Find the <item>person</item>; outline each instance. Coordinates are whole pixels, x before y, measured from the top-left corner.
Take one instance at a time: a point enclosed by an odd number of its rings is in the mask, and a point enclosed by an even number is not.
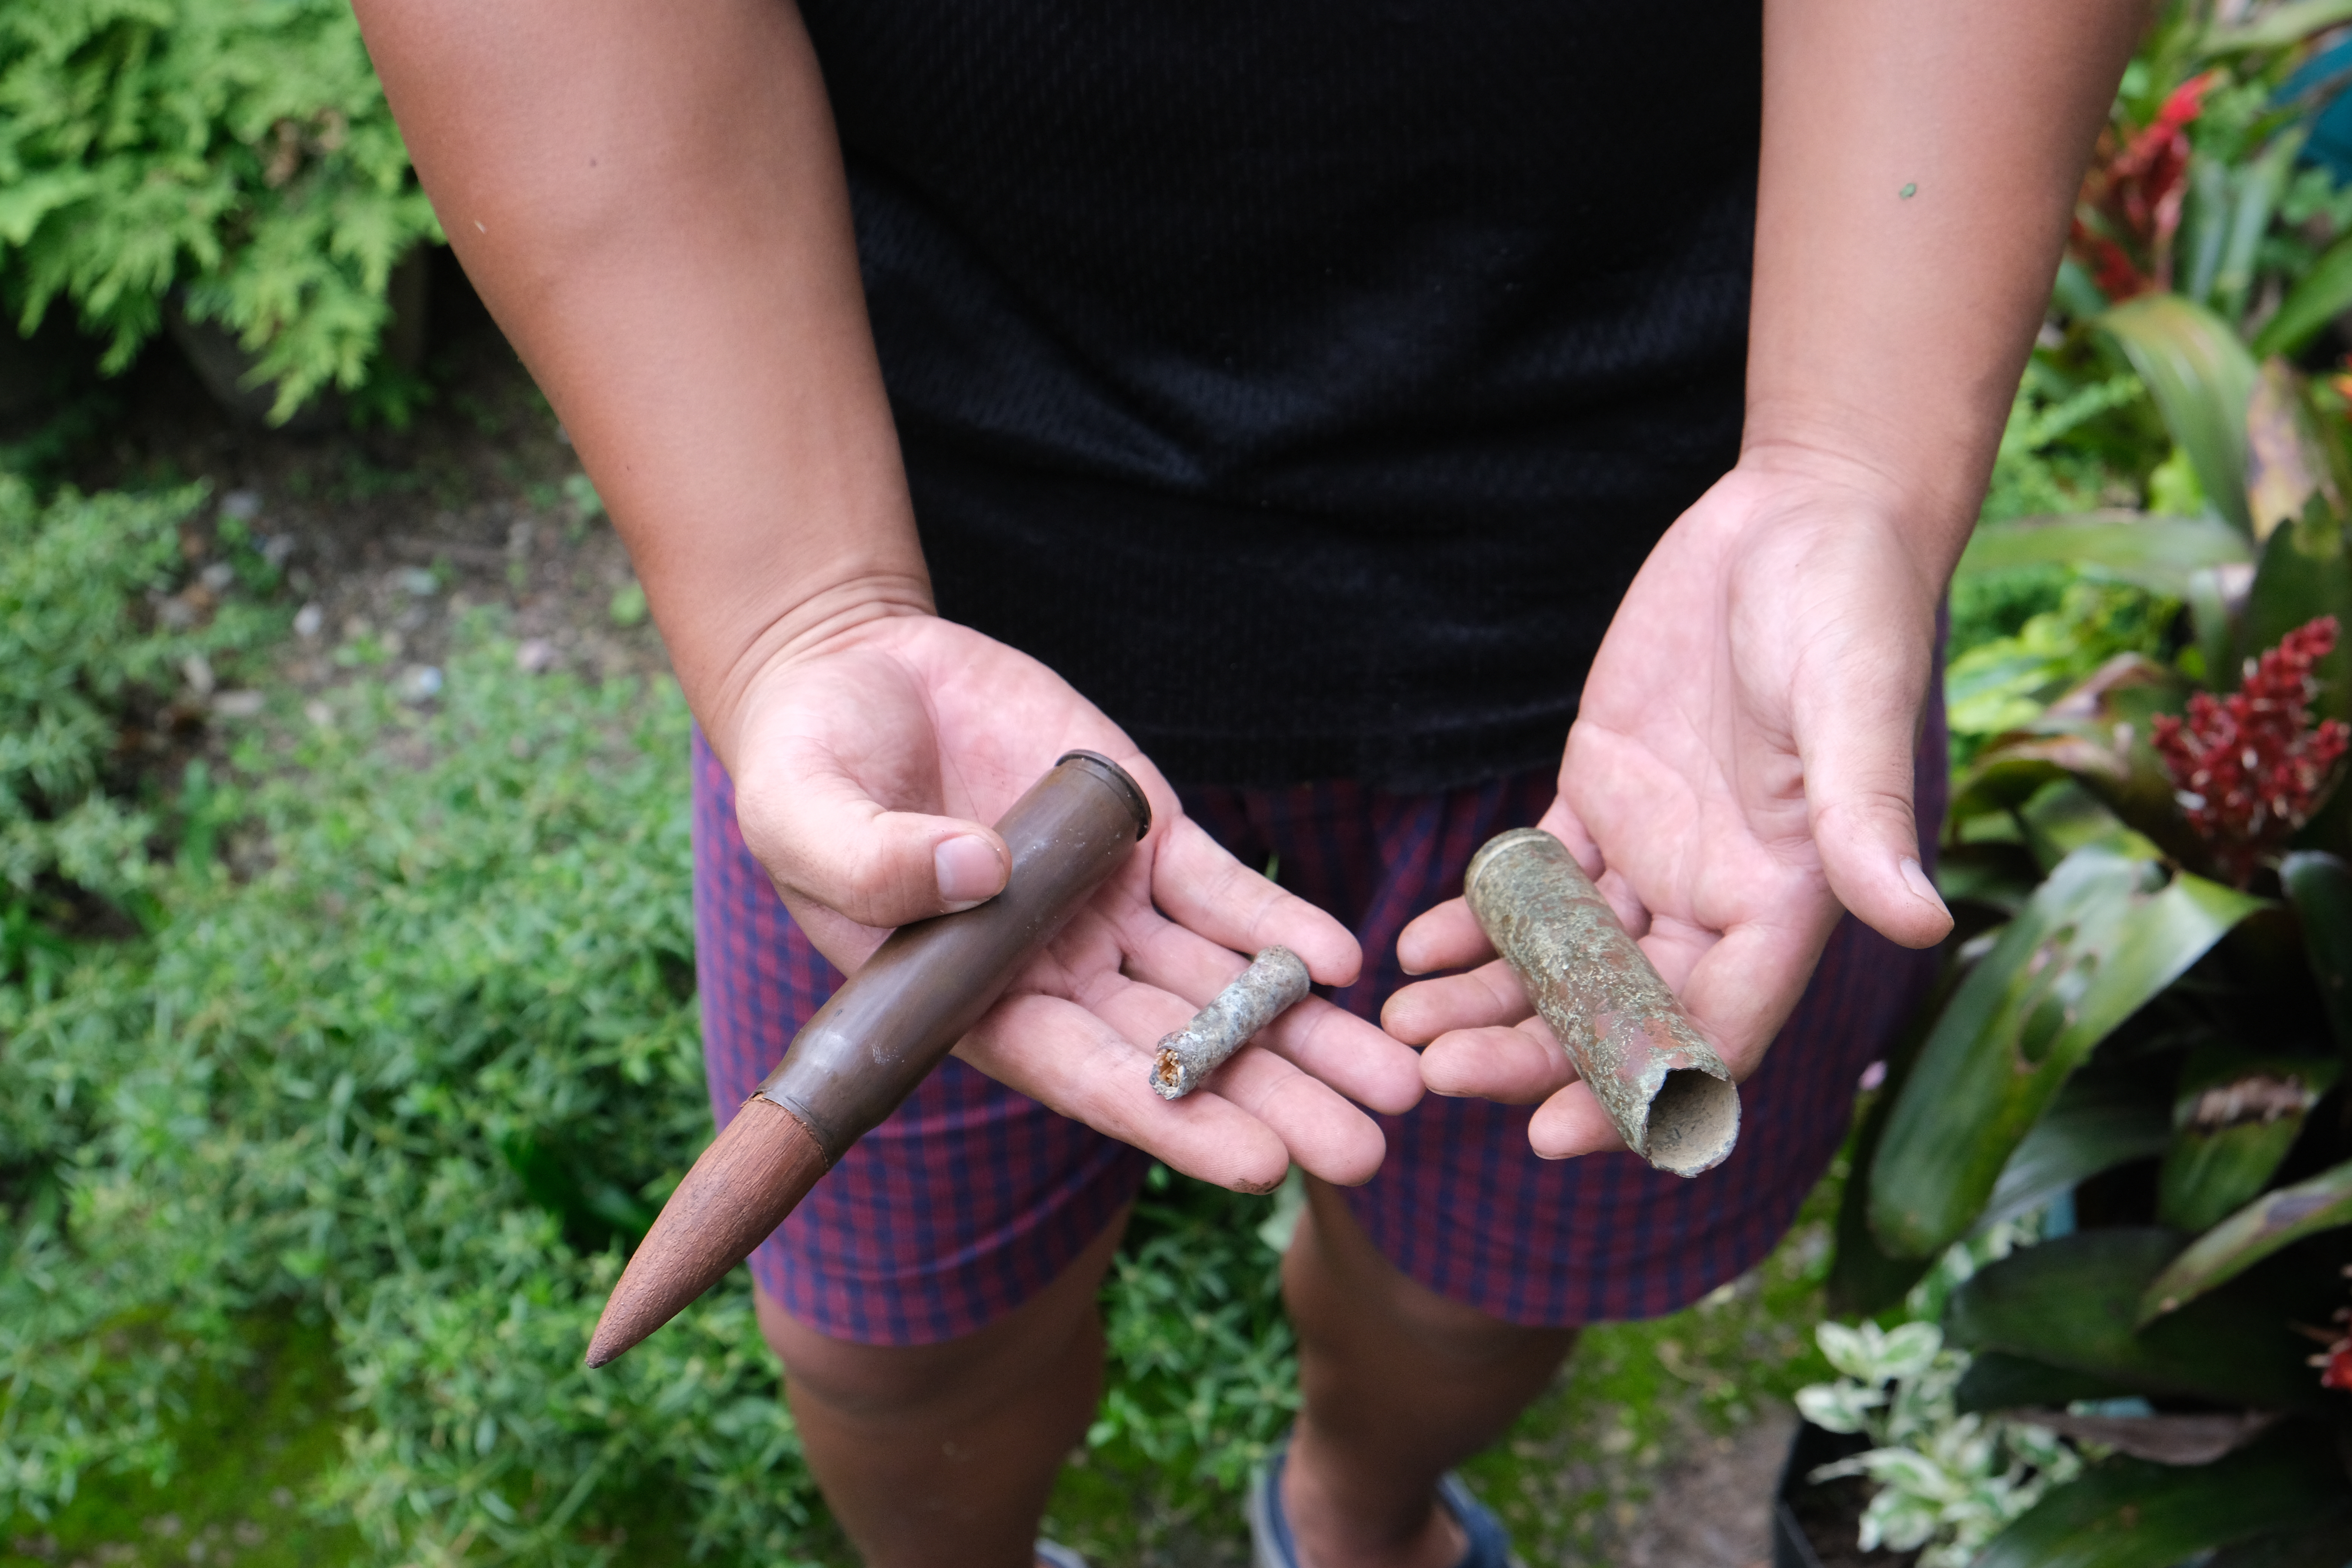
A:
[[[1065,750],[1103,751],[1144,782],[1156,821],[1141,850],[901,1111],[841,1163],[753,1264],[810,1465],[852,1542],[874,1564],[1027,1563],[1047,1491],[1099,1392],[1095,1293],[1147,1160],[1250,1191],[1306,1171],[1310,1202],[1284,1266],[1304,1407],[1254,1501],[1261,1562],[1347,1568],[1499,1563],[1493,1521],[1443,1478],[1545,1387],[1584,1321],[1674,1310],[1769,1248],[1836,1145],[1855,1074],[1885,1047],[1949,921],[1922,862],[1941,763],[1930,699],[1939,599],[1975,513],[2089,151],[2144,13],[2138,0],[1672,0],[1097,5],[744,0],[357,0],[367,42],[451,244],[567,428],[628,545],[697,721],[698,931],[714,1097],[722,1116],[887,928],[990,898],[1007,870],[991,820]],[[1686,1183],[1632,1160],[1454,895],[1478,841],[1533,819],[1566,841],[1742,1078],[1748,1128],[1729,1164]],[[1149,1091],[1146,1051],[1265,945],[1292,947],[1324,989],[1181,1103]]]

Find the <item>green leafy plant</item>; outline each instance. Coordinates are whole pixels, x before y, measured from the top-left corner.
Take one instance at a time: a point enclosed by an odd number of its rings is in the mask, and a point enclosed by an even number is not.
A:
[[[1807,1419],[1831,1432],[1864,1435],[1872,1446],[1863,1453],[1814,1469],[1810,1479],[1817,1482],[1852,1474],[1868,1478],[1875,1489],[1861,1519],[1859,1543],[1863,1550],[1921,1551],[1920,1568],[1965,1568],[1985,1543],[2035,1504],[2050,1488],[2074,1479],[2082,1470],[2081,1458],[2043,1427],[1958,1409],[1957,1394],[1969,1358],[1945,1346],[1942,1331],[1933,1322],[1911,1321],[1888,1331],[1867,1321],[1855,1328],[1825,1321],[1818,1330],[1819,1346],[1841,1378],[1799,1391],[1796,1404]]]
[[[69,300],[86,330],[108,339],[104,368],[121,369],[158,329],[175,292],[191,320],[219,323],[255,356],[252,382],[276,385],[271,417],[282,420],[324,387],[356,390],[367,381],[388,319],[387,285],[396,262],[439,230],[414,175],[347,5],[341,0],[19,0],[0,9],[0,295],[28,334],[56,300]]]
[[[2332,1384],[2341,1266],[2352,1256],[2352,1143],[2328,1100],[2344,1076],[2341,978],[2352,971],[2352,822],[2334,801],[2352,690],[2335,631],[2352,621],[2344,520],[2307,444],[2309,489],[2259,538],[2252,506],[2234,521],[2094,519],[1983,529],[1979,561],[2079,560],[2120,580],[2178,593],[2182,624],[2161,649],[2121,653],[2020,729],[1990,740],[1957,781],[1946,844],[1946,886],[1981,929],[1870,1117],[1842,1222],[1835,1290],[1848,1310],[1883,1310],[1947,1247],[2041,1205],[2076,1203],[2094,1222],[1988,1265],[1952,1291],[1939,1316],[1944,1345],[1974,1356],[1950,1387],[1953,1419],[1995,1414],[2097,1444],[2102,1456],[1980,1544],[1978,1564],[2075,1562],[2163,1567],[2202,1551],[2252,1563],[2260,1552],[2322,1551],[2351,1524],[2352,1485],[2336,1455],[2352,1405]],[[2232,376],[2188,370],[2162,398],[2168,419],[2246,429],[2258,450],[2263,413]],[[1959,1499],[1953,1476],[1913,1458],[1877,1463],[1890,1485]],[[1883,1511],[1916,1535],[1926,1505],[1895,1501]],[[2197,689],[2207,669],[2236,679],[2220,691]]]
[[[73,924],[75,900],[129,900],[152,882],[157,868],[149,846],[160,821],[140,798],[136,771],[122,764],[133,728],[174,722],[163,710],[175,697],[184,702],[176,721],[201,721],[203,694],[187,695],[191,669],[207,685],[230,674],[234,659],[276,632],[278,617],[234,592],[235,565],[222,561],[218,584],[193,582],[181,535],[203,500],[196,486],[151,496],[58,494],[45,503],[20,479],[0,473],[0,980],[17,971],[30,949],[56,947],[43,933]]]

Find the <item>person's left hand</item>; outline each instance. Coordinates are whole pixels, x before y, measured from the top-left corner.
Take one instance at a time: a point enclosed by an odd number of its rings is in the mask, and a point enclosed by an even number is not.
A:
[[[1913,806],[1913,749],[1933,658],[1936,613],[1948,563],[1907,527],[1891,487],[1824,458],[1750,454],[1671,527],[1628,590],[1590,671],[1563,759],[1559,796],[1540,823],[1574,852],[1738,1079],[1749,1074],[1795,1005],[1843,907],[1892,940],[1916,948],[1940,941],[1951,920],[1921,868]],[[1541,1104],[1529,1129],[1535,1152],[1552,1159],[1625,1146],[1468,911],[1458,898],[1422,915],[1401,934],[1398,955],[1407,973],[1479,966],[1399,990],[1382,1014],[1391,1034],[1424,1050],[1423,1076],[1433,1093]]]

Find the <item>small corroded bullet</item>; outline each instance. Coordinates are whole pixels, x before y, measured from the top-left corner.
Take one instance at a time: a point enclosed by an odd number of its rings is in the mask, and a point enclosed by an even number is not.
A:
[[[1518,829],[1496,837],[1481,848],[1465,875],[1465,894],[1470,909],[1631,1149],[1659,1169],[1691,1177],[1722,1162],[1737,1143],[1739,1101],[1730,1073],[1563,844],[1540,829]]]
[[[1259,952],[1246,970],[1195,1016],[1186,1028],[1169,1034],[1160,1040],[1149,1078],[1152,1088],[1163,1100],[1173,1100],[1188,1094],[1275,1018],[1307,994],[1311,981],[1304,963],[1287,948],[1273,946]]]

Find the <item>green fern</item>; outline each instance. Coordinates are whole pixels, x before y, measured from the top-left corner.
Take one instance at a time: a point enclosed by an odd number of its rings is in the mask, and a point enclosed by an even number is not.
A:
[[[162,325],[165,302],[175,288],[190,319],[220,323],[257,357],[252,381],[276,384],[271,419],[281,421],[323,388],[358,389],[367,379],[389,312],[385,291],[392,268],[416,242],[440,238],[344,0],[14,0],[0,8],[0,293],[28,333],[59,299],[70,301],[85,329],[108,338],[102,369],[121,370]]]

